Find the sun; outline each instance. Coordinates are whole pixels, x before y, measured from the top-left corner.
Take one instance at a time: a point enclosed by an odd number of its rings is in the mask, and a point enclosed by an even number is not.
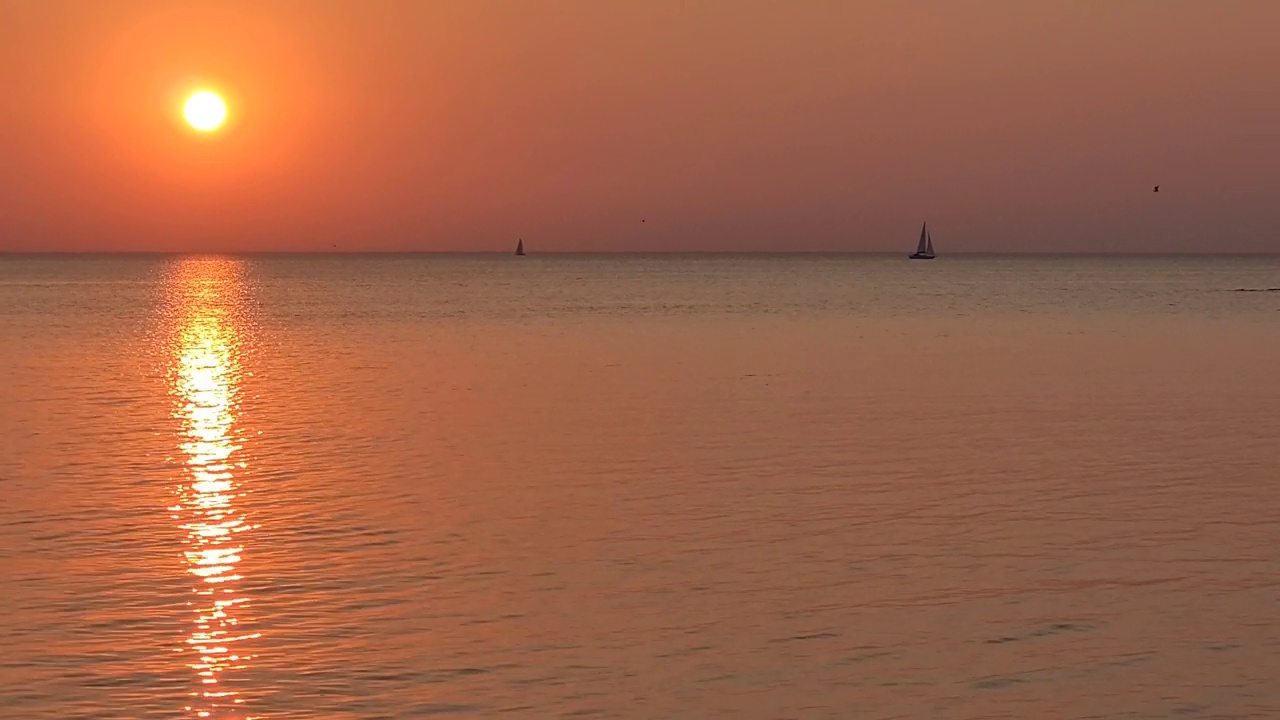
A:
[[[187,100],[184,107],[184,116],[189,124],[195,129],[202,132],[210,132],[216,130],[224,123],[227,113],[226,105],[218,94],[206,90],[194,93]]]

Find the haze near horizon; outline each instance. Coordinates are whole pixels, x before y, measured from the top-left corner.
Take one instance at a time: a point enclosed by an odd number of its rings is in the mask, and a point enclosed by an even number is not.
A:
[[[910,250],[922,220],[929,220],[940,251],[1273,252],[1280,219],[1275,201],[1280,59],[1273,50],[1280,4],[1259,0],[1091,2],[656,2],[627,4],[580,2],[121,2],[81,4],[0,1],[0,251],[476,251],[509,249],[520,236],[537,251],[835,251]],[[183,101],[204,89],[226,100],[226,123],[200,133],[183,120]]]

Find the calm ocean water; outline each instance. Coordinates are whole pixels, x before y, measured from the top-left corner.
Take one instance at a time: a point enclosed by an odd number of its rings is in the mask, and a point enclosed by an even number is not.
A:
[[[0,719],[176,718],[369,720],[435,717],[780,718],[1280,718],[1280,290],[1280,257],[947,257],[921,264],[896,256],[316,256],[176,257],[0,256]]]

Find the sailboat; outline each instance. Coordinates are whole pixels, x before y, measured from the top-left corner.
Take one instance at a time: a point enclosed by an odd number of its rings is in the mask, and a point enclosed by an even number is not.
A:
[[[522,239],[519,239],[515,253],[517,256],[521,256],[525,255]]]
[[[923,259],[930,260],[936,257],[930,235],[927,230],[927,221],[922,226],[922,228],[916,252],[910,255],[908,259]]]

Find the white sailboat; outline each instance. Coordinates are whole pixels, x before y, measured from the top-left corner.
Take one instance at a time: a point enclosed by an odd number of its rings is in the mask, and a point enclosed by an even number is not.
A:
[[[927,220],[922,226],[922,228],[916,252],[910,255],[908,259],[923,259],[930,260],[936,257],[932,243],[931,236],[927,230]]]

